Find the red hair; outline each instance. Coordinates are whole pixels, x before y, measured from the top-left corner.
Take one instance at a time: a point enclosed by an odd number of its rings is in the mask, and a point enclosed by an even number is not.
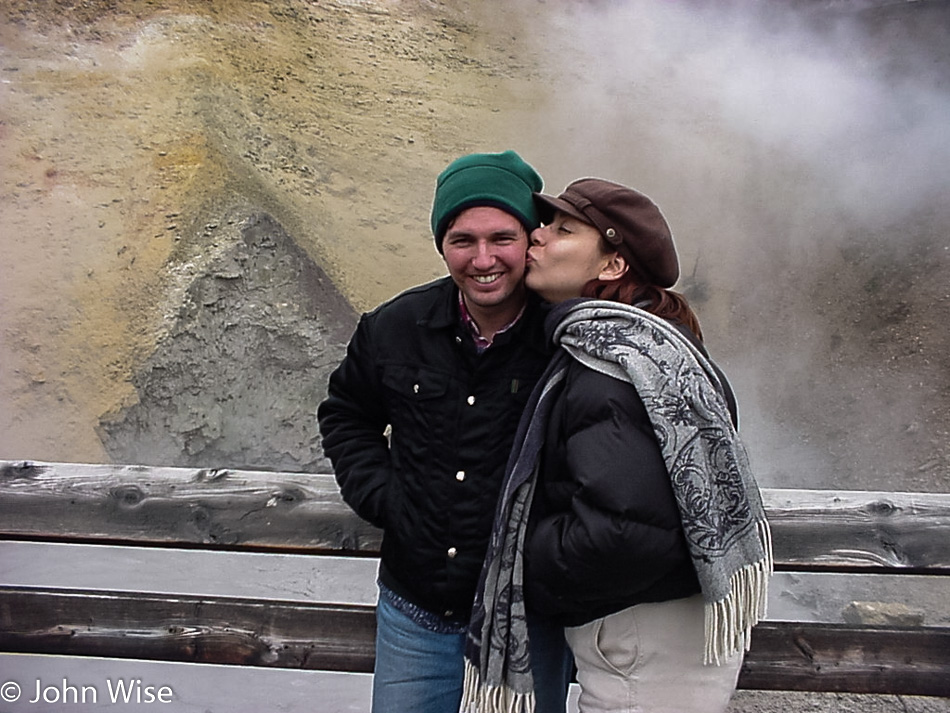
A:
[[[702,342],[703,338],[699,320],[683,294],[651,284],[638,282],[638,277],[633,269],[629,269],[623,276],[615,280],[594,279],[586,284],[582,293],[583,297],[614,301],[640,307],[646,311],[671,322],[685,326]]]

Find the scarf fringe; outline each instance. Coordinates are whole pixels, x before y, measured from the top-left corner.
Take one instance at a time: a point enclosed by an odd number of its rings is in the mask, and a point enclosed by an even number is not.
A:
[[[518,693],[506,685],[495,686],[483,684],[480,680],[479,670],[466,657],[462,700],[459,713],[535,713],[536,704],[534,692]]]
[[[749,651],[752,627],[766,616],[769,580],[774,568],[770,527],[765,519],[756,523],[757,530],[764,552],[763,558],[736,571],[730,579],[730,592],[725,599],[714,602],[707,602],[705,606],[705,640],[704,663],[718,665],[738,652]]]

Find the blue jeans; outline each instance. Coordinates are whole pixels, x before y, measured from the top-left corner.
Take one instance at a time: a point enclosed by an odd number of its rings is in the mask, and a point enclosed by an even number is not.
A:
[[[458,713],[463,689],[465,633],[437,633],[420,626],[381,597],[377,605],[376,663],[374,675],[372,713]],[[564,638],[562,628],[531,623],[529,627],[532,664],[537,700],[537,713],[564,713],[573,664],[573,660]]]

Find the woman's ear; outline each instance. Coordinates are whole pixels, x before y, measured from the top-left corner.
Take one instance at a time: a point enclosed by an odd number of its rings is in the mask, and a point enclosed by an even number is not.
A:
[[[616,251],[607,257],[607,261],[597,279],[605,281],[610,281],[619,279],[628,271],[629,267],[624,257]]]

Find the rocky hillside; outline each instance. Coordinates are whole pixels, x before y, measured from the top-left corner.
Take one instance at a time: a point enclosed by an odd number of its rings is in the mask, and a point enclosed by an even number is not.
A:
[[[428,236],[427,217],[434,175],[464,151],[516,148],[540,168],[553,192],[579,175],[599,175],[637,185],[658,200],[674,227],[685,268],[681,286],[700,310],[712,351],[737,383],[746,435],[765,483],[872,488],[946,489],[950,452],[950,311],[947,189],[950,185],[948,11],[944,3],[825,2],[748,3],[544,2],[477,4],[420,0],[213,2],[194,0],[7,0],[0,9],[0,208],[4,230],[2,356],[0,443],[5,456],[59,460],[119,460],[308,468],[320,459],[311,413],[356,313],[444,270]]]

